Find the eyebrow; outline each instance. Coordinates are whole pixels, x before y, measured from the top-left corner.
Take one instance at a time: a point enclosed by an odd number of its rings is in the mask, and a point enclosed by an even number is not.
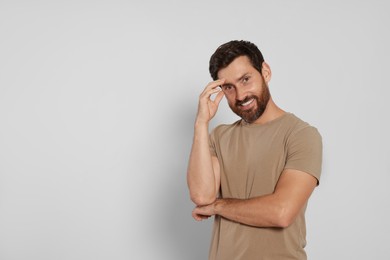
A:
[[[253,75],[249,72],[245,72],[244,74],[234,81],[236,82],[236,83],[241,81],[242,79],[248,76],[249,76]],[[234,83],[226,82],[227,83],[221,84],[221,87],[226,86],[234,86]]]
[[[244,77],[249,76],[252,74],[248,72],[247,72],[245,73],[236,80],[235,81],[236,83],[241,81]],[[231,85],[229,86],[234,86],[234,83],[226,82],[227,83],[220,85],[223,86],[227,86]]]
[[[242,81],[243,77],[244,79],[245,77],[250,75],[250,73],[246,72],[248,73],[245,73],[235,81],[238,82]]]

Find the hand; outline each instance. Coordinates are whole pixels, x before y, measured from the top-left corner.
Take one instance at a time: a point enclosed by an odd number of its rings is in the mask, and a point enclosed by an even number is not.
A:
[[[197,206],[192,212],[192,216],[195,220],[200,221],[208,218],[216,214],[215,209],[215,201],[214,203],[204,206]]]
[[[225,79],[220,79],[209,83],[201,94],[199,98],[199,102],[197,118],[196,121],[202,123],[208,123],[215,115],[217,111],[220,102],[224,95],[224,94],[220,87],[219,86],[225,82]],[[211,101],[211,95],[216,94],[214,93],[218,93],[213,101],[212,99]]]

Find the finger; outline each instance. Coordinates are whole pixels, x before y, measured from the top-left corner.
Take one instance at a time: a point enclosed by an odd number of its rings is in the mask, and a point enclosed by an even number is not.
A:
[[[201,98],[206,99],[210,99],[210,97],[214,94],[221,92],[222,92],[222,90],[220,86],[217,86],[214,88],[206,90],[201,94]]]
[[[201,221],[209,218],[210,216],[198,214],[193,214],[192,217],[197,221]]]
[[[206,87],[207,88],[211,89],[217,87],[225,82],[225,79],[221,78],[223,79],[219,79],[208,83]]]
[[[193,211],[192,213],[192,217],[197,221],[201,221],[202,220],[201,215],[199,215]]]
[[[219,86],[225,82],[225,79],[218,79],[218,80],[208,83],[203,92],[202,93],[202,94],[208,92],[209,90],[217,88]]]
[[[205,213],[204,210],[201,209],[204,207],[200,206],[202,207],[195,207],[192,212],[193,216],[194,214],[201,218],[202,218],[207,215],[203,214]]]
[[[217,95],[214,100],[214,102],[216,105],[220,105],[219,104],[222,99],[224,95],[224,92],[222,91],[220,91]]]

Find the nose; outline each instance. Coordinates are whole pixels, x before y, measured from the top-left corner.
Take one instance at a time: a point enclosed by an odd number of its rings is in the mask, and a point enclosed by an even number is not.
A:
[[[246,91],[240,87],[236,87],[236,100],[239,101],[243,101],[247,96]]]

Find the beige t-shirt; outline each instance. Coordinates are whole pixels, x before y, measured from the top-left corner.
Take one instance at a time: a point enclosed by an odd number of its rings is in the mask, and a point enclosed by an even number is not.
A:
[[[317,129],[304,122],[291,113],[286,113],[278,118],[265,124],[247,124],[242,119],[230,125],[221,125],[215,128],[210,135],[210,149],[212,154],[218,157],[221,174],[221,187],[220,194],[221,198],[229,198],[246,199],[273,193],[274,189],[281,174],[284,169],[294,169],[303,171],[314,176],[319,181],[321,172],[322,154],[322,142],[321,137]],[[209,260],[278,260],[297,259],[302,260],[307,258],[304,248],[306,244],[305,205],[294,222],[287,228],[260,228],[238,223],[216,216],[213,230]]]

